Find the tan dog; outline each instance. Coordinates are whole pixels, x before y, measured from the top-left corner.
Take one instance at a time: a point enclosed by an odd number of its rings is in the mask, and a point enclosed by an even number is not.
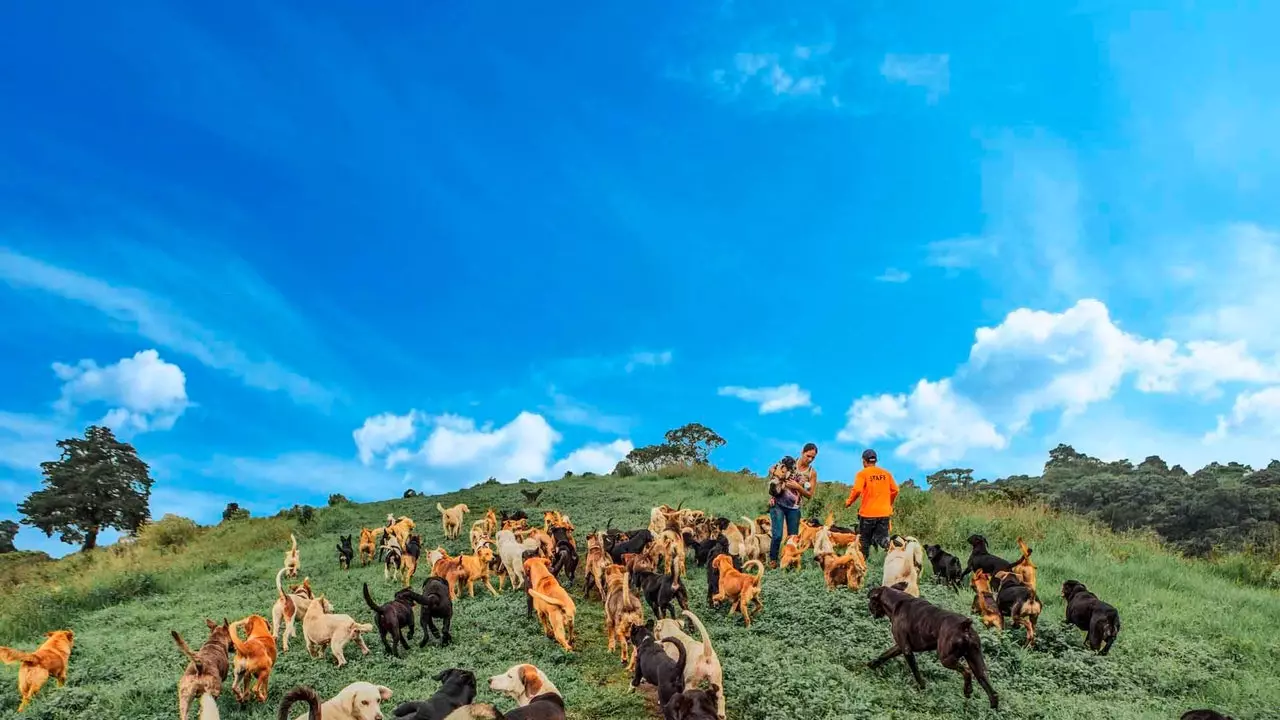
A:
[[[358,550],[362,567],[365,566],[375,558],[377,549],[377,538],[378,532],[367,528],[362,527],[360,531],[360,537]]]
[[[474,586],[477,581],[483,581],[484,585],[495,597],[498,593],[489,581],[492,573],[490,564],[494,557],[493,550],[488,546],[483,546],[473,555],[464,555],[457,558],[460,569],[454,572],[457,582],[467,582],[469,597],[474,597]],[[454,588],[454,582],[450,580],[450,586]]]
[[[883,585],[891,587],[899,583],[906,583],[905,592],[914,597],[919,597],[919,578],[924,551],[914,537],[893,536],[886,551],[883,572]]]
[[[301,584],[292,586],[286,595],[281,584],[281,579],[286,570],[281,568],[276,577],[276,586],[278,595],[272,609],[272,638],[280,637],[281,622],[284,622],[284,635],[282,641],[282,652],[288,652],[288,638],[296,635],[294,621],[305,615],[313,597],[313,592],[309,582],[309,578],[305,578]]]
[[[257,615],[252,615],[231,625],[230,634],[235,653],[231,690],[238,701],[244,704],[253,693],[259,702],[266,702],[269,681],[277,656],[275,638],[271,635],[265,619]],[[243,642],[239,638],[239,630],[240,626],[247,626],[247,637]],[[250,689],[249,682],[251,677],[255,684]]]
[[[411,534],[416,527],[415,522],[407,516],[402,516],[392,522],[393,516],[388,513],[388,526],[382,530],[384,536],[394,536],[398,542],[399,547],[402,549],[407,546]]]
[[[673,574],[677,577],[684,577],[686,573],[686,549],[682,537],[677,531],[667,530],[656,538],[653,546],[657,547],[657,558],[667,574]]]
[[[554,539],[546,532],[541,529],[534,528],[529,532],[527,539],[538,541],[539,551],[544,556],[549,557],[554,553],[555,545]]]
[[[524,568],[528,583],[528,592],[533,599],[533,606],[546,635],[556,640],[566,652],[572,652],[572,644],[575,636],[574,629],[574,619],[576,612],[576,607],[572,599],[550,572],[548,559],[543,557],[535,557],[524,560]]]
[[[370,651],[361,634],[373,631],[373,625],[365,623],[358,623],[349,615],[333,613],[330,602],[322,595],[316,598],[311,604],[303,618],[302,627],[308,650],[312,657],[320,658],[326,646],[331,650],[339,668],[346,664],[344,649],[347,642],[354,640],[366,657]]]
[[[750,627],[751,621],[749,605],[754,602],[758,608],[757,612],[762,611],[764,607],[760,597],[762,579],[765,569],[763,563],[758,560],[744,562],[744,568],[754,565],[758,567],[758,572],[754,576],[734,568],[732,558],[726,555],[719,555],[714,561],[720,573],[719,590],[711,599],[714,604],[728,599],[732,600],[730,615],[737,609],[743,615],[745,626]]]
[[[281,719],[287,718],[290,707],[296,702],[305,702],[309,707],[309,712],[298,716],[294,720],[320,720],[383,720],[380,703],[390,699],[393,691],[389,688],[366,682],[356,682],[347,686],[333,698],[321,704],[316,692],[311,687],[299,686],[288,692],[282,699],[277,717]]]
[[[485,530],[488,535],[493,536],[500,529],[498,517],[493,508],[489,508],[485,514],[483,519],[485,523]]]
[[[297,543],[296,539],[292,533],[290,533],[291,549],[285,552],[284,563],[284,568],[288,577],[296,577],[300,567],[300,562]]]
[[[503,674],[491,677],[489,681],[490,690],[508,695],[515,701],[518,707],[525,707],[535,698],[542,695],[552,694],[562,697],[557,688],[539,668],[530,664],[520,664],[512,667]]]
[[[1032,562],[1030,558],[1032,550],[1027,546],[1021,537],[1018,537],[1017,542],[1022,554],[1019,560],[1013,564],[1012,570],[1021,582],[1033,590],[1036,590],[1036,567]]]
[[[802,570],[802,563],[803,551],[797,536],[791,536],[785,542],[782,549],[780,559],[780,567],[785,570],[791,569]]]
[[[761,530],[758,522],[743,515],[743,520],[747,521],[748,533],[744,539],[742,557],[744,561],[758,560],[763,562],[768,559],[771,542],[771,536]]]
[[[198,653],[193,652],[176,630],[171,630],[171,634],[180,650],[190,659],[180,679],[178,687],[180,720],[187,720],[190,704],[193,699],[200,698],[201,706],[201,720],[207,720],[205,695],[214,701],[220,696],[223,684],[230,669],[229,653],[234,647],[231,641],[230,625],[225,618],[223,624],[219,625],[210,620],[204,620],[211,633]]]
[[[69,629],[46,632],[46,640],[32,654],[6,647],[0,647],[0,662],[7,664],[19,663],[18,690],[21,699],[17,712],[22,712],[51,676],[57,680],[59,686],[65,685],[69,659],[74,641],[74,632]]]
[[[447,539],[455,539],[460,535],[463,522],[464,515],[470,511],[466,504],[461,503],[447,509],[443,507],[440,503],[437,503],[437,509],[440,513],[442,518],[443,531]]]
[[[620,659],[625,664],[632,662],[630,635],[633,628],[644,624],[644,610],[640,599],[630,592],[630,577],[625,568],[617,565],[611,565],[603,570],[605,588],[603,598],[605,621],[605,633],[608,640],[608,648],[611,653],[620,645]]]
[[[696,689],[702,681],[723,688],[723,670],[718,656],[712,646],[706,629],[698,617],[686,609],[683,614],[690,620],[700,633],[702,640],[698,641],[686,634],[677,620],[666,618],[658,620],[654,627],[654,638],[660,642],[668,637],[674,639],[684,646],[686,658],[684,680],[684,688],[689,689]],[[716,692],[717,702],[717,716],[722,720],[726,717],[724,694]],[[668,645],[663,645],[671,660],[678,660],[678,652]]]
[[[833,590],[837,587],[843,585],[854,591],[859,590],[865,576],[867,566],[858,544],[851,544],[847,549],[845,555],[839,557],[833,553],[814,556],[823,570],[825,583],[829,590]]]
[[[589,598],[590,591],[594,588],[603,602],[605,595],[605,585],[604,574],[606,569],[614,564],[603,548],[603,533],[598,533],[588,537],[588,550],[585,561],[585,572],[583,596],[584,600]]]
[[[728,553],[739,558],[743,557],[745,538],[742,532],[737,526],[732,523],[728,523],[721,532],[728,542]]]
[[[971,575],[971,585],[975,592],[975,596],[971,608],[974,613],[978,615],[985,626],[1003,630],[1003,618],[997,606],[995,596],[991,589],[990,578],[984,570],[978,569]]]
[[[487,523],[485,519],[474,521],[470,531],[469,538],[471,547],[474,553],[481,546],[491,541]]]
[[[641,553],[625,553],[623,556],[623,565],[630,574],[635,574],[643,572],[657,572],[657,566],[652,554],[648,552]]]

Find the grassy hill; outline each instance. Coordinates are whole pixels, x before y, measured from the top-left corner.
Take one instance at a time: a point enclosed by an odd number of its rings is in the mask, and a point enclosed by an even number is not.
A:
[[[888,622],[871,619],[865,593],[828,592],[808,554],[803,573],[768,572],[762,589],[766,608],[749,630],[704,607],[705,575],[696,567],[690,580],[693,608],[706,622],[725,667],[729,715],[735,720],[872,717],[933,719],[986,717],[1107,720],[1176,718],[1188,708],[1211,706],[1241,718],[1279,717],[1280,597],[1275,591],[1236,584],[1206,564],[1172,555],[1148,537],[1121,537],[1072,516],[909,490],[900,497],[895,530],[968,556],[962,539],[975,531],[987,535],[996,553],[1011,557],[1019,534],[1033,546],[1046,608],[1036,649],[1023,649],[1021,632],[981,630],[988,664],[1003,707],[989,711],[981,692],[965,703],[959,676],[924,656],[920,665],[930,687],[919,692],[900,660],[874,672],[864,665],[890,644]],[[275,595],[273,580],[291,529],[300,539],[303,573],[342,610],[364,620],[371,615],[360,596],[363,580],[382,602],[393,594],[379,566],[340,572],[333,551],[336,535],[379,524],[388,511],[415,517],[426,544],[460,551],[467,541],[443,542],[435,504],[469,503],[468,525],[485,507],[512,508],[525,504],[516,486],[487,485],[446,495],[324,509],[306,526],[279,519],[238,521],[203,531],[179,551],[162,552],[151,540],[123,554],[106,548],[86,557],[41,563],[26,557],[0,560],[0,644],[33,647],[45,630],[69,626],[78,633],[67,688],[46,687],[25,715],[42,720],[113,718],[148,720],[176,716],[175,683],[185,663],[168,634],[176,628],[195,646],[206,636],[202,619],[268,614]],[[298,682],[313,685],[326,698],[356,679],[392,686],[393,702],[428,697],[436,688],[431,676],[448,666],[470,668],[483,679],[521,661],[537,664],[557,683],[575,720],[623,720],[657,717],[650,690],[628,694],[628,675],[605,647],[599,602],[579,603],[579,651],[567,656],[524,618],[524,597],[509,591],[498,597],[463,598],[456,606],[453,647],[417,649],[405,659],[389,658],[373,635],[369,657],[348,645],[349,665],[342,669],[307,656],[301,636],[275,666],[270,705],[238,709],[227,692],[221,704],[223,718],[273,718],[281,694]],[[611,519],[614,527],[645,526],[650,507],[668,501],[734,518],[761,511],[762,481],[748,476],[707,473],[688,477],[587,477],[547,483],[538,507],[567,511],[579,529],[579,537]],[[1081,632],[1060,625],[1064,606],[1056,590],[1064,579],[1080,579],[1120,609],[1124,628],[1110,657],[1098,658],[1083,648]],[[953,594],[933,584],[926,568],[925,598],[966,613],[972,593]],[[15,668],[0,670],[0,717],[16,717]],[[848,486],[827,486],[816,499],[819,506],[836,507]],[[873,552],[868,585],[878,584],[882,554]],[[480,699],[511,707],[482,687]]]

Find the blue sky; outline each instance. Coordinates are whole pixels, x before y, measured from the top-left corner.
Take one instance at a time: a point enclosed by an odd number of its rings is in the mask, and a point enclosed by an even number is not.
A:
[[[1280,50],[1271,37],[1280,8],[1257,4],[991,3],[941,10],[936,3],[581,3],[550,10],[491,3],[382,3],[374,10],[337,3],[176,4],[140,2],[63,11],[26,2],[0,10],[7,38],[0,51],[0,98],[0,363],[0,517],[12,517],[59,439],[104,420],[136,445],[157,476],[152,509],[212,521],[232,499],[260,513],[340,492],[360,500],[459,487],[496,475],[504,481],[607,469],[629,449],[689,420],[709,424],[729,440],[716,462],[759,469],[809,440],[819,443],[821,476],[847,482],[868,445],[902,478],[960,464],[984,476],[1036,471],[1057,441],[1106,458],[1158,455],[1192,466],[1227,458],[1261,465],[1272,457],[1280,420],[1280,205]],[[67,551],[24,526],[18,546]]]

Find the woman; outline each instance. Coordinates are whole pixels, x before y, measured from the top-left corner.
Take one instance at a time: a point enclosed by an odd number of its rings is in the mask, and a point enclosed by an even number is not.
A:
[[[771,531],[770,562],[772,567],[776,567],[784,535],[784,521],[786,535],[798,535],[802,501],[813,497],[817,488],[818,478],[812,464],[817,454],[817,446],[813,443],[807,443],[797,461],[787,456],[770,470],[770,487],[771,505],[769,513],[771,521]]]

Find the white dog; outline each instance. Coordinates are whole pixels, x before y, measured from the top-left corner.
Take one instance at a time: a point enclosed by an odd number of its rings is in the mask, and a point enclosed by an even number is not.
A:
[[[514,587],[523,587],[525,582],[523,566],[523,553],[527,550],[537,550],[541,547],[537,539],[529,538],[519,542],[512,530],[500,530],[497,534],[497,545],[499,557]]]
[[[383,720],[380,703],[389,699],[393,693],[390,688],[365,682],[356,682],[347,686],[333,698],[320,705],[317,693],[311,687],[299,686],[288,692],[282,700],[278,717],[287,718],[289,709],[295,702],[306,702],[309,707],[309,712],[298,716],[295,720],[313,719],[322,717],[326,720]]]
[[[697,688],[700,681],[706,680],[718,687],[724,688],[723,671],[719,658],[711,644],[708,634],[702,622],[691,612],[686,610],[682,612],[694,624],[701,636],[701,641],[697,641],[682,630],[679,622],[669,618],[659,619],[654,626],[654,637],[660,642],[668,637],[674,639],[684,646],[686,657],[684,680],[684,687],[691,689]],[[725,718],[724,692],[717,692],[717,715],[721,720]],[[678,659],[678,651],[668,644],[663,644],[664,649],[673,661]]]
[[[521,664],[510,667],[506,673],[490,677],[489,686],[492,691],[503,693],[514,699],[518,707],[528,706],[535,697],[550,694],[561,696],[557,688],[539,668],[530,664]]]
[[[919,597],[919,587],[918,583],[923,560],[923,549],[914,537],[895,536],[891,540],[886,552],[883,574],[883,584],[890,587],[904,581],[907,585],[905,592],[915,597]]]

